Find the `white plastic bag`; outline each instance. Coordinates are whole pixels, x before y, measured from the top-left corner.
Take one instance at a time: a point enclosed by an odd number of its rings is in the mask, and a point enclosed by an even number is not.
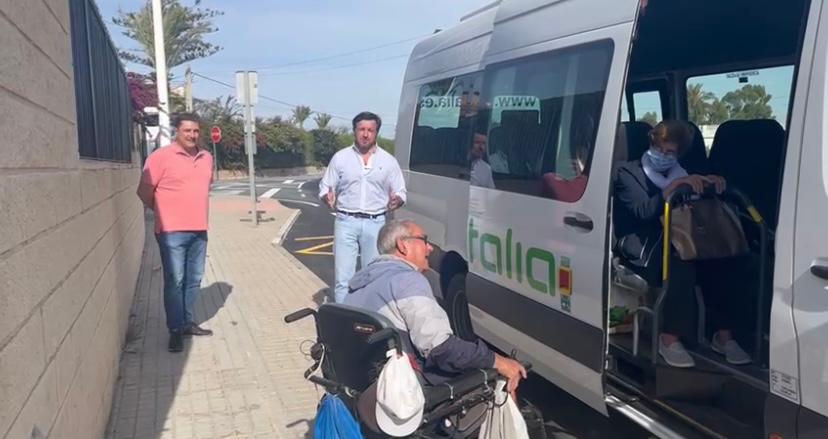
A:
[[[527,426],[517,405],[505,390],[506,381],[500,380],[496,383],[493,402],[488,410],[478,435],[478,439],[529,439]]]

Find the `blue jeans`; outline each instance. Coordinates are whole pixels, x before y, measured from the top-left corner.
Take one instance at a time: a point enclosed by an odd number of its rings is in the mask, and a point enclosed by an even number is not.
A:
[[[196,232],[170,232],[157,234],[156,238],[159,245],[164,274],[164,303],[167,321],[167,326],[170,332],[181,332],[193,323],[193,310],[196,299],[199,293],[205,265],[207,242],[207,231],[198,231]]]
[[[333,248],[335,267],[334,299],[336,303],[342,303],[348,293],[348,283],[355,273],[357,264],[357,256],[359,256],[363,267],[375,259],[378,255],[377,242],[378,233],[386,221],[386,217],[382,216],[373,219],[361,218],[337,213],[334,228],[334,243]]]

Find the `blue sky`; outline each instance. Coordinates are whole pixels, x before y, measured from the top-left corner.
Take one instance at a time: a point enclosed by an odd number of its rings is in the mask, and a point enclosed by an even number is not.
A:
[[[408,57],[416,42],[439,28],[445,29],[459,22],[460,17],[491,2],[487,0],[303,0],[266,2],[250,0],[203,0],[202,6],[225,11],[215,22],[220,31],[208,36],[208,41],[223,47],[222,51],[210,57],[191,62],[192,71],[235,85],[234,72],[241,69],[259,70],[260,95],[295,104],[301,104],[348,119],[363,109],[377,112],[384,119],[383,135],[393,136],[402,81]],[[133,11],[144,5],[146,0],[95,0],[115,42],[120,48],[137,48],[137,44],[121,35],[121,29],[111,23],[118,10]],[[231,89],[197,77],[193,85],[196,98],[211,98],[236,93]],[[331,56],[396,42],[409,41],[357,54],[312,63],[280,68],[268,68],[284,64]],[[261,98],[255,114],[263,116],[278,114],[290,115],[290,108]],[[175,84],[183,81],[184,65],[173,70]],[[128,70],[147,72],[147,67],[127,63]],[[334,119],[334,125],[349,125],[349,121]],[[186,4],[192,4],[192,0],[182,0]],[[315,125],[306,121],[306,128]]]

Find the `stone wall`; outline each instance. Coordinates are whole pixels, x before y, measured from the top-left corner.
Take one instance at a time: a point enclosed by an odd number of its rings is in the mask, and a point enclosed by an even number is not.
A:
[[[144,233],[143,209],[134,193],[140,170],[139,156],[134,152],[131,165],[79,159],[68,0],[0,0],[0,401],[0,438],[101,438],[108,416],[118,363],[140,263]]]

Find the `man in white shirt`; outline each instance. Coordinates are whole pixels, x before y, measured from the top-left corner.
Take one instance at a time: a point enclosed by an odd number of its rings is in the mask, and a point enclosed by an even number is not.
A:
[[[480,134],[474,134],[473,146],[470,152],[470,185],[495,189],[492,172],[492,167],[483,159],[486,153],[487,140],[487,136]]]
[[[362,112],[353,119],[354,145],[339,151],[333,156],[320,183],[319,196],[336,214],[334,234],[334,251],[335,273],[334,298],[337,303],[342,303],[348,293],[348,283],[356,270],[358,255],[363,268],[378,256],[377,239],[379,231],[386,221],[387,213],[401,206],[406,201],[406,189],[402,173],[398,163],[392,155],[377,146],[376,142],[381,123],[379,116],[369,112]]]

